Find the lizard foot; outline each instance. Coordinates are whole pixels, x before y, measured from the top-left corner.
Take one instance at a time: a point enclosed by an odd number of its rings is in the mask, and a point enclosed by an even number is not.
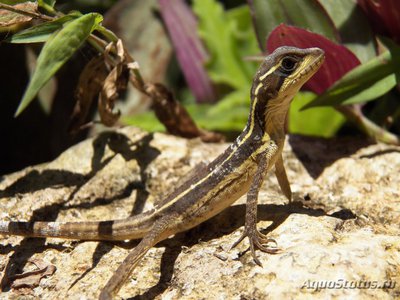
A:
[[[240,243],[241,243],[243,239],[247,237],[249,238],[250,246],[251,253],[255,263],[260,266],[262,267],[262,265],[256,255],[255,250],[258,249],[262,251],[267,253],[274,254],[278,253],[281,250],[277,247],[277,243],[274,239],[270,238],[269,238],[265,235],[261,233],[256,229],[252,230],[246,229],[245,230],[238,240],[231,246],[231,249],[235,247]],[[267,245],[271,243],[275,244],[273,247]]]

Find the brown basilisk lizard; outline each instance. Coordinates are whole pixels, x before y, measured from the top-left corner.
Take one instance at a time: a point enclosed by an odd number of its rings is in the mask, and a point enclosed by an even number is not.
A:
[[[254,78],[251,90],[251,107],[246,127],[233,144],[208,165],[202,168],[192,177],[163,199],[151,210],[127,219],[95,222],[0,222],[0,234],[34,237],[54,237],[84,240],[116,240],[141,239],[140,243],[131,251],[100,293],[100,300],[111,299],[130,275],[139,261],[151,247],[172,235],[189,229],[216,215],[234,202],[247,192],[245,228],[242,235],[233,247],[242,241],[245,237],[249,238],[251,253],[256,263],[261,265],[255,254],[256,249],[269,253],[276,253],[278,249],[274,240],[260,233],[256,228],[258,193],[267,172],[275,165],[275,173],[282,191],[289,200],[291,199],[291,190],[283,164],[282,153],[285,137],[286,118],[291,100],[301,87],[320,67],[324,59],[323,51],[317,48],[301,49],[290,47],[281,47],[265,58]]]

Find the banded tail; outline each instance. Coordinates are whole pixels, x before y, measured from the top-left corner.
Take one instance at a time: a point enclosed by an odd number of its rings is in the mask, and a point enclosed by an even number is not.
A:
[[[148,219],[153,217],[152,212],[144,212],[146,213],[124,219],[118,220],[103,221],[81,222],[26,222],[0,221],[0,235],[16,235],[28,237],[41,237],[45,238],[49,237],[84,240],[126,240],[142,238],[151,228],[152,222]]]

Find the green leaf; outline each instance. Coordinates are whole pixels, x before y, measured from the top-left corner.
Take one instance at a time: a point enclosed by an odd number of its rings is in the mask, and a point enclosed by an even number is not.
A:
[[[53,34],[45,44],[38,58],[37,66],[23,97],[15,115],[18,116],[29,104],[34,98],[38,92],[59,69],[80,47],[88,37],[90,34],[102,20],[102,16],[95,13],[91,13],[82,16],[66,24],[64,28]]]
[[[200,34],[210,54],[210,60],[207,66],[207,71],[214,83],[219,84],[220,90],[224,94],[218,103],[211,107],[209,112],[199,112],[193,108],[195,115],[194,119],[200,126],[210,130],[231,131],[241,131],[245,124],[248,116],[249,106],[249,92],[253,78],[259,63],[247,61],[243,58],[259,53],[257,42],[253,27],[250,11],[248,6],[241,6],[228,10],[223,10],[222,5],[215,0],[195,0],[193,3],[195,12],[199,21],[199,28]],[[190,112],[192,107],[188,107]]]
[[[304,0],[290,1],[277,1],[255,0],[248,0],[252,11],[259,44],[262,50],[265,51],[266,47],[266,40],[272,30],[277,26],[282,23],[299,27],[310,30],[316,33],[323,35],[336,43],[339,38],[338,33],[332,22],[326,12],[317,1]]]
[[[248,6],[240,6],[236,8],[224,11],[221,5],[215,0],[193,0],[194,9],[199,21],[199,28],[200,34],[210,54],[210,60],[207,66],[207,70],[214,82],[224,87],[226,93],[219,102],[213,105],[184,105],[195,121],[202,128],[227,132],[240,131],[244,128],[249,112],[249,93],[253,76],[259,63],[245,61],[244,57],[256,54],[259,51]],[[147,130],[159,130],[160,126],[153,113],[145,113],[138,116],[123,118],[122,123],[138,126]]]
[[[134,116],[122,116],[120,120],[124,125],[131,126],[135,126],[147,131],[152,132],[158,131],[159,132],[164,132],[165,128],[156,117],[153,111],[148,111],[143,113],[132,115]]]
[[[235,47],[237,50],[239,58],[243,63],[241,66],[248,77],[251,78],[255,75],[254,74],[258,67],[258,63],[250,62],[244,58],[259,54],[259,49],[249,8],[248,6],[238,6],[238,7],[228,10],[225,12],[228,19],[236,23],[236,29],[233,33],[235,38]]]
[[[314,0],[278,1],[254,0],[248,0],[252,13],[257,36],[261,49],[265,51],[267,38],[273,29],[282,23],[295,26],[313,31],[326,37],[335,42],[339,41],[339,34],[328,14],[318,2]],[[289,115],[289,131],[293,133],[310,135],[328,137],[333,136],[337,130],[344,122],[344,118],[332,108],[320,108],[305,112],[300,112],[300,107],[307,104],[315,98],[312,93],[299,93],[291,104]]]
[[[291,104],[289,112],[289,132],[292,133],[326,137],[326,138],[334,136],[338,129],[342,126],[345,121],[345,119],[342,114],[338,113],[334,108],[326,107],[315,108],[307,111],[300,111],[300,108],[307,104],[315,98],[315,94],[308,92],[300,92],[295,97]]]
[[[343,0],[337,0],[333,1],[329,0],[319,0],[319,1],[331,18],[338,29],[341,37],[341,43],[350,49],[359,59],[363,63],[368,61],[376,56],[375,41],[369,22],[365,15],[355,1]]]
[[[304,109],[319,106],[328,106],[361,103],[373,100],[385,94],[397,84],[400,73],[400,47],[393,44],[391,44],[388,51],[355,68],[345,75],[329,89],[304,107]]]
[[[244,127],[247,120],[248,108],[242,107],[232,109],[226,112],[210,114],[211,106],[206,104],[192,104],[184,106],[188,111],[199,127],[209,130],[215,130],[223,132],[241,131]],[[165,129],[156,118],[153,112],[146,112],[141,114],[122,118],[121,120],[123,124],[131,126],[136,126],[148,131],[165,131]]]
[[[226,96],[222,103],[218,103],[218,109],[213,106],[203,104],[199,105],[192,104],[184,106],[198,125],[202,128],[224,132],[241,132],[246,123],[249,111],[248,96],[247,99],[239,92],[234,92]],[[315,94],[308,92],[304,92],[297,95],[291,105],[289,116],[289,131],[292,133],[298,133],[316,136],[329,137],[333,136],[345,121],[345,119],[342,115],[332,108],[317,108],[307,111],[300,112],[299,109],[314,98]],[[136,126],[149,131],[165,131],[165,129],[157,120],[152,111],[130,117],[123,117],[122,122],[127,125]],[[242,102],[247,102],[244,106]]]
[[[38,0],[38,6],[40,7],[47,12],[53,15],[57,15],[57,13],[54,7],[56,0]]]
[[[3,4],[13,5],[26,2],[35,2],[35,0],[28,0],[30,1],[24,0],[1,0],[0,2]]]
[[[249,96],[250,82],[245,89],[238,90],[230,93],[209,109],[203,119],[196,120],[205,128],[212,130],[227,131],[242,131],[246,123],[248,117],[250,104],[250,98]]]
[[[56,2],[56,0],[38,0],[38,5],[41,7],[45,7],[47,6],[54,7],[54,5]]]
[[[233,110],[238,107],[246,107],[249,111],[250,105],[250,97],[249,91],[251,87],[250,81],[246,86],[246,88],[244,89],[234,91],[228,94],[222,99],[217,103],[213,105],[214,106],[210,108],[210,115],[215,115],[222,114],[230,110]],[[247,118],[247,113],[246,116]]]
[[[207,65],[210,76],[215,83],[224,84],[236,89],[241,89],[244,84],[246,84],[253,75],[256,67],[253,63],[245,62],[242,57],[249,55],[253,55],[258,52],[255,36],[251,28],[251,24],[250,13],[247,6],[243,6],[230,11],[230,13],[224,11],[222,5],[215,0],[195,0],[193,3],[193,9],[199,20],[199,33],[206,45],[211,57]],[[246,42],[248,45],[243,46]]]
[[[83,15],[78,12],[74,12],[67,15],[61,17],[53,21],[43,23],[29,28],[25,30],[19,32],[13,35],[9,38],[4,41],[14,43],[37,43],[46,42],[51,35],[56,31],[63,27],[66,23]]]

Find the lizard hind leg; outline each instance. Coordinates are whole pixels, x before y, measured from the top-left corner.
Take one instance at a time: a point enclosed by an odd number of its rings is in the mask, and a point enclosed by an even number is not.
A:
[[[255,230],[251,230],[245,229],[245,230],[240,237],[231,247],[231,249],[236,247],[243,239],[247,237],[249,238],[250,248],[251,254],[255,263],[260,266],[262,266],[262,264],[258,258],[255,252],[256,248],[264,252],[271,254],[275,254],[279,252],[281,250],[277,247],[277,243],[274,239],[270,238],[269,238],[265,235],[261,233],[256,229]],[[271,248],[267,245],[271,243],[275,244]]]
[[[140,242],[128,255],[117,269],[104,287],[101,291],[99,298],[101,300],[109,300],[114,299],[116,295],[124,283],[128,278],[131,274],[139,262],[144,256],[148,251],[151,248],[164,238],[164,233],[168,230],[168,225],[170,222],[170,218],[162,218],[155,222],[155,223],[151,230],[143,238]]]

